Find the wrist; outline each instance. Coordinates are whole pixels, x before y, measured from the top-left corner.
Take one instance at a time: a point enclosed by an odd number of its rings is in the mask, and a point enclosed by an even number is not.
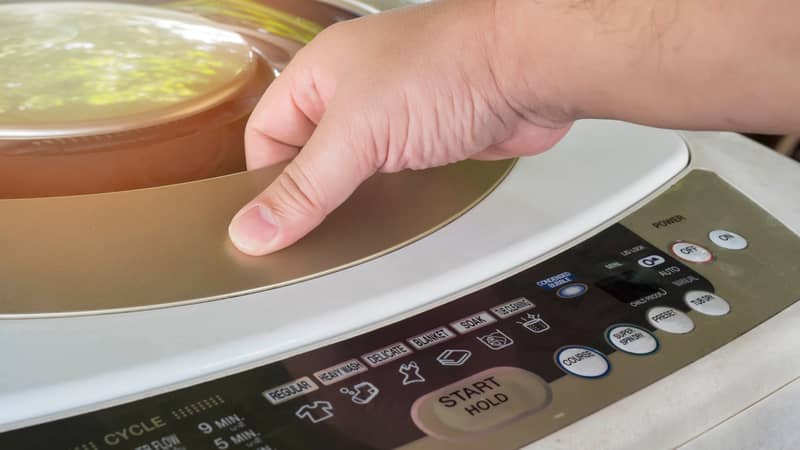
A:
[[[534,2],[527,0],[495,0],[497,4],[496,13],[496,59],[494,63],[503,80],[503,90],[511,101],[555,122],[566,122],[583,118],[600,118],[623,119],[627,98],[636,98],[647,85],[641,85],[642,74],[651,68],[654,61],[651,38],[657,27],[651,16],[658,1],[627,0],[545,0]]]
[[[494,0],[494,32],[489,52],[492,70],[496,75],[498,87],[509,104],[529,121],[550,123],[554,125],[570,122],[582,116],[582,106],[573,92],[577,81],[573,75],[575,52],[579,47],[576,42],[581,40],[577,34],[581,32],[574,24],[578,18],[568,13],[563,1],[549,1],[533,2],[522,0]]]

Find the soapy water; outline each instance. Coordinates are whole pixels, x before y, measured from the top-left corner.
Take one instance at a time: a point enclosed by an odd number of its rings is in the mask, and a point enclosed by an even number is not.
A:
[[[129,5],[62,3],[32,3],[26,4],[0,5],[0,121],[3,125],[57,122],[79,122],[158,111],[166,105],[176,105],[210,93],[242,75],[253,61],[252,49],[240,35],[189,16],[176,18],[172,12]]]
[[[276,73],[258,37],[274,36],[295,43],[286,48],[290,54],[322,30],[323,25],[267,5],[284,5],[288,11],[307,13],[326,24],[347,16],[314,2],[298,3],[278,1],[230,0],[220,2],[181,0],[147,7],[131,3],[65,2],[0,3],[0,199],[84,194],[144,188],[215,177],[245,170],[243,132],[249,113]]]

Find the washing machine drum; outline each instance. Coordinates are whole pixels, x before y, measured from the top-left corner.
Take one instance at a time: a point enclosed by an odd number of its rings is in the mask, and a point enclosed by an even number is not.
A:
[[[0,198],[24,198],[127,190],[197,180],[245,170],[243,132],[249,115],[262,93],[295,52],[325,26],[351,16],[339,10],[316,2],[260,2],[243,0],[235,2],[204,2],[196,1],[144,4],[92,2],[14,3],[0,4]]]

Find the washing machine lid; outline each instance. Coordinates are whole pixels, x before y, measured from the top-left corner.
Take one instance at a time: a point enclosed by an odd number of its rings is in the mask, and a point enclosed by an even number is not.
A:
[[[430,170],[376,175],[359,188],[347,202],[327,217],[324,223],[294,246],[265,257],[251,257],[237,251],[227,237],[227,227],[236,210],[263,190],[283,170],[281,166],[200,181],[147,189],[78,196],[0,200],[0,247],[6,251],[0,258],[0,271],[4,277],[0,318],[45,317],[109,313],[175,306],[207,301],[218,301],[308,280],[376,258],[436,231],[474,206],[504,178],[514,161],[488,162],[470,161]]]
[[[616,122],[583,121],[551,152],[520,160],[501,184],[490,195],[457,220],[421,240],[362,264],[295,284],[233,298],[177,307],[116,314],[39,319],[35,318],[0,320],[0,340],[16,344],[0,347],[0,355],[6,368],[0,375],[0,403],[14,408],[0,408],[0,428],[39,420],[51,414],[61,415],[75,408],[97,407],[135,396],[255,365],[395,320],[470,291],[517,270],[565,244],[593,232],[677,176],[689,163],[689,151],[678,133]]]

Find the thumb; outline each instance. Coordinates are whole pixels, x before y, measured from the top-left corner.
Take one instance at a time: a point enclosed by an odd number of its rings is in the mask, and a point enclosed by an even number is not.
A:
[[[307,144],[271,185],[237,213],[229,227],[230,238],[238,249],[247,254],[257,256],[268,254],[284,248],[294,243],[320,224],[327,215],[346,200],[358,186],[377,170],[376,154],[364,145],[349,145],[356,133],[347,133],[348,127],[325,119],[337,117],[337,114],[326,114]]]

